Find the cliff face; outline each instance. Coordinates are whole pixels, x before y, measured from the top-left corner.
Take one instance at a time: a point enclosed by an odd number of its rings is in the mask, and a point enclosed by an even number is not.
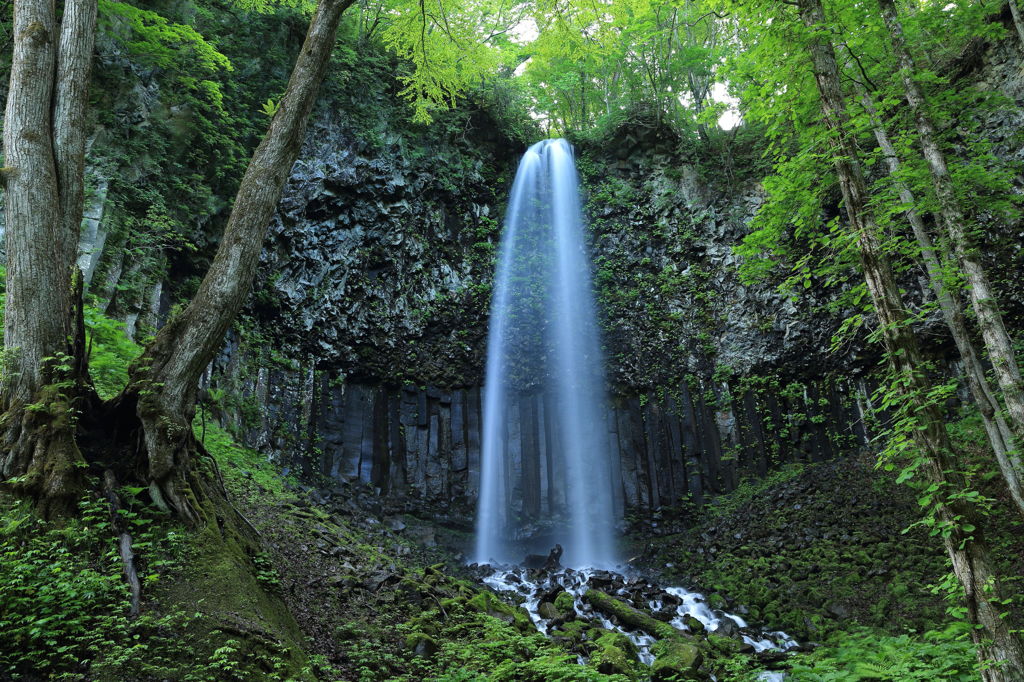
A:
[[[504,205],[525,142],[483,104],[452,112],[427,129],[408,124],[385,58],[366,54],[332,75],[272,226],[251,303],[208,373],[205,411],[293,468],[373,485],[389,506],[470,520],[478,486],[482,384],[491,283]],[[812,287],[794,301],[770,282],[743,284],[736,271],[741,259],[734,252],[764,198],[757,133],[744,129],[712,146],[683,141],[654,124],[635,121],[601,142],[577,142],[612,397],[604,422],[619,464],[614,492],[620,511],[647,512],[731,490],[745,476],[762,474],[784,461],[825,459],[866,446],[872,430],[867,415],[878,353],[861,339],[830,353],[830,340],[844,314],[829,309],[830,293]],[[98,47],[104,65],[96,90],[114,114],[96,121],[91,146],[90,187],[79,258],[90,292],[107,312],[121,318],[134,336],[145,336],[194,288],[214,247],[230,196],[231,177],[188,171],[189,164],[214,161],[220,147],[195,131],[213,119],[195,100],[177,101],[158,70],[145,69],[112,38]],[[527,522],[559,509],[565,499],[547,454],[559,445],[545,423],[553,397],[524,387],[509,427],[511,458],[508,487]],[[965,87],[1002,92],[1009,106],[981,112],[977,121],[1001,158],[1023,162],[1024,87],[1019,47],[1010,39],[972,44],[949,76]],[[1020,225],[989,225],[991,266],[1012,315],[1024,298]],[[276,79],[244,93],[253,108],[285,74],[281,68],[296,36],[287,33],[263,58]],[[249,120],[230,140],[233,160],[243,159],[263,122]],[[935,314],[924,323],[938,360],[952,361],[941,322]],[[929,299],[922,272],[910,271],[903,282],[917,306]],[[542,488],[522,495],[523,470]]]
[[[479,484],[481,401],[488,304],[503,201],[521,148],[493,139],[460,147],[444,142],[411,151],[400,135],[384,149],[364,150],[327,116],[319,119],[290,183],[265,253],[259,288],[244,327],[211,370],[212,396],[225,396],[210,405],[220,419],[239,428],[245,440],[306,471],[373,485],[389,506],[467,521],[471,519]],[[783,461],[826,459],[867,445],[870,384],[857,353],[830,356],[827,343],[837,323],[816,311],[825,301],[805,296],[798,305],[776,291],[773,283],[747,287],[739,282],[733,250],[763,198],[758,181],[734,172],[715,174],[706,162],[680,154],[680,144],[657,129],[637,126],[601,148],[578,147],[613,398],[603,422],[619,465],[612,494],[620,511],[648,512],[732,490],[744,476],[762,475]],[[559,445],[546,419],[555,398],[525,386],[508,424],[510,457],[507,486],[525,525],[564,508],[564,487],[550,455]],[[522,480],[539,481],[540,490],[524,494]]]
[[[242,332],[211,371],[212,383],[244,396],[240,404],[215,406],[221,419],[238,425],[248,441],[307,471],[372,485],[390,506],[469,523],[477,494],[487,305],[503,204],[522,145],[494,139],[486,122],[472,121],[461,141],[416,142],[397,136],[374,154],[360,153],[329,117],[319,119],[291,181],[272,235],[252,316],[263,336]],[[613,494],[621,511],[647,513],[733,489],[744,476],[761,475],[784,461],[825,459],[867,446],[872,428],[868,414],[877,354],[860,339],[839,352],[830,352],[830,340],[844,314],[827,312],[829,294],[811,289],[794,302],[771,283],[744,285],[736,273],[739,258],[733,251],[763,200],[756,142],[737,140],[719,149],[690,149],[656,126],[639,123],[600,145],[578,144],[613,400],[603,421],[619,463]],[[545,422],[553,397],[524,388],[508,427],[511,462],[506,481],[524,526],[563,507],[564,494],[547,454],[559,446]],[[957,78],[978,88],[997,88],[1020,105],[1020,53],[1011,41],[977,44],[956,64]],[[1004,158],[1016,158],[1020,108],[991,112],[981,123]],[[955,366],[938,317],[923,322],[939,361]],[[930,299],[922,272],[911,271],[904,282],[916,306]],[[997,239],[999,259],[1020,260],[1019,239]],[[1016,275],[1008,273],[1001,283],[1011,311],[1019,301]],[[542,489],[523,495],[524,470]],[[280,350],[277,362],[266,362],[268,346]]]

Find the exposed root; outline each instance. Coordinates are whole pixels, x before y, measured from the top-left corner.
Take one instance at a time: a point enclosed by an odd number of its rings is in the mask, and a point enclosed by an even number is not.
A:
[[[124,567],[124,572],[131,591],[131,600],[130,615],[133,619],[139,615],[141,606],[141,585],[138,575],[132,545],[132,536],[128,533],[124,520],[120,514],[120,501],[117,494],[117,482],[113,471],[108,469],[104,472],[103,481],[103,492],[110,506],[112,524],[118,534],[118,543],[119,551]]]

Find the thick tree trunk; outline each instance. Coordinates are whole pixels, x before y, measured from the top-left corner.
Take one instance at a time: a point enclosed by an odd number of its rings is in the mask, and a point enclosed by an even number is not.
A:
[[[877,0],[889,33],[894,53],[898,63],[907,101],[914,115],[923,155],[930,169],[939,209],[939,222],[949,235],[956,257],[965,276],[976,318],[1006,406],[1008,421],[1017,443],[1024,443],[1024,386],[1010,336],[1005,328],[995,293],[982,266],[978,250],[971,237],[950,176],[945,157],[938,143],[935,127],[929,115],[925,98],[915,79],[916,69],[905,39],[893,0]]]
[[[1020,513],[1024,515],[1024,465],[1021,461],[1019,448],[1005,419],[998,401],[988,382],[980,356],[970,336],[963,311],[964,306],[957,292],[945,287],[940,259],[921,217],[913,207],[917,201],[908,186],[900,180],[893,181],[902,202],[910,207],[906,214],[921,252],[930,283],[943,316],[961,356],[966,380],[975,403],[979,409],[987,435],[1008,490]],[[870,118],[876,139],[883,154],[889,172],[894,178],[898,176],[900,163],[894,147],[882,123],[870,94],[865,91],[861,93],[861,100]],[[948,260],[948,254],[942,254],[942,260]]]
[[[154,499],[194,525],[200,523],[200,499],[204,486],[191,470],[195,442],[191,427],[200,375],[221,347],[225,333],[243,305],[255,275],[264,236],[300,148],[335,41],[340,17],[354,0],[320,0],[280,105],[242,180],[215,259],[188,307],[168,322],[132,368],[129,386],[118,401],[134,405],[142,426],[146,460],[143,476],[148,479]]]
[[[858,159],[858,150],[849,129],[849,120],[841,88],[839,71],[832,45],[822,37],[827,28],[821,0],[797,0],[801,19],[814,34],[807,45],[820,95],[824,119],[832,134],[834,160],[848,218],[857,235],[862,269],[883,333],[889,361],[901,382],[910,413],[916,416],[920,427],[914,431],[915,440],[927,463],[925,469],[930,479],[943,494],[963,491],[966,486],[955,462],[941,412],[927,397],[931,387],[921,369],[923,365],[917,342],[912,333],[890,265],[878,239],[878,229],[868,208],[867,186]],[[1001,619],[1000,587],[993,572],[973,507],[960,499],[941,501],[935,510],[938,522],[945,527],[944,542],[957,576],[964,588],[970,622],[981,627],[972,631],[986,682],[1007,682],[1024,679],[1024,648],[1005,620]],[[989,667],[991,661],[1000,661],[1002,665]]]
[[[67,505],[81,487],[81,455],[75,443],[75,409],[84,375],[84,358],[81,350],[83,331],[78,314],[81,295],[80,277],[75,277],[75,254],[81,217],[84,156],[84,118],[94,39],[96,0],[70,0],[65,4],[62,22],[58,24],[51,0],[19,0],[14,9],[14,48],[4,126],[7,267],[3,381],[0,390],[0,478],[15,479],[16,489],[38,499],[44,512]]]

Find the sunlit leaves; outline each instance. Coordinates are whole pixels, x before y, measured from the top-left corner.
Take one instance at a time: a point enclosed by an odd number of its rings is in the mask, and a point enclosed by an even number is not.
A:
[[[504,5],[483,0],[424,0],[419,2],[396,3],[385,14],[386,25],[382,33],[384,44],[412,66],[407,73],[398,75],[403,88],[400,94],[409,100],[414,110],[413,121],[430,123],[433,111],[450,109],[467,90],[496,73],[503,60],[502,52],[494,46],[494,37],[508,30],[512,15],[503,14]]]
[[[232,66],[229,60],[191,26],[171,22],[156,12],[145,10],[117,0],[99,0],[99,14],[101,25],[109,35],[120,38],[128,50],[140,60],[155,67],[167,69],[187,66],[189,71],[211,75],[221,70],[232,71]]]

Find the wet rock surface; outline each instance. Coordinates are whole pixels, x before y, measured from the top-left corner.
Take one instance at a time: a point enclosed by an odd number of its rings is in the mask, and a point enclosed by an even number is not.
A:
[[[567,645],[584,660],[596,658],[599,665],[614,671],[617,660],[631,657],[651,667],[655,679],[670,679],[671,674],[694,674],[693,679],[708,679],[700,670],[709,637],[730,640],[736,651],[744,650],[757,654],[766,653],[765,661],[775,658],[768,652],[784,652],[798,648],[798,643],[782,631],[766,632],[751,626],[741,616],[710,607],[703,595],[678,587],[662,587],[638,575],[628,575],[608,570],[563,568],[555,571],[508,566],[473,565],[469,568],[483,584],[514,599],[524,608],[539,631]]]

